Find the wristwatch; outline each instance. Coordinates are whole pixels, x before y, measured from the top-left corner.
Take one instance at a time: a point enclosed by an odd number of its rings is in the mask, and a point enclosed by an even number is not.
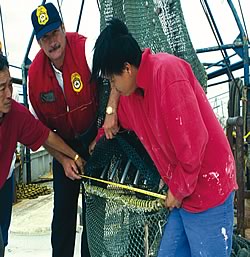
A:
[[[109,106],[107,106],[106,110],[106,114],[110,115],[115,113],[115,111],[113,107]]]

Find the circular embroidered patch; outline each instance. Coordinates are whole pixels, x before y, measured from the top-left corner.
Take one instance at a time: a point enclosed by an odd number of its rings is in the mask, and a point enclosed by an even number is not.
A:
[[[80,74],[76,72],[72,74],[71,75],[71,80],[72,86],[74,91],[78,93],[79,92],[81,91],[83,87],[83,83],[82,83]]]

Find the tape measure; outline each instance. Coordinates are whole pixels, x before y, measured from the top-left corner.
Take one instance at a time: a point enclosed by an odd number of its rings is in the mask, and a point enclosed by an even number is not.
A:
[[[141,193],[146,195],[158,198],[164,200],[166,199],[166,195],[164,195],[148,191],[143,189],[137,188],[130,186],[113,182],[100,179],[84,175],[79,175],[83,178],[90,179],[99,182],[114,186],[124,189],[129,190],[135,192]]]

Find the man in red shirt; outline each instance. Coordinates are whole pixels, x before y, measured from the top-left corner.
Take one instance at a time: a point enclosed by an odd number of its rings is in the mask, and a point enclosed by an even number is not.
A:
[[[90,143],[96,136],[97,90],[95,83],[90,83],[90,78],[92,54],[88,50],[93,50],[93,46],[90,45],[89,39],[77,33],[66,33],[64,25],[56,8],[51,2],[40,6],[33,11],[31,16],[36,38],[41,48],[31,64],[29,71],[29,96],[31,104],[38,118],[48,127],[59,135],[87,161],[89,155],[88,148]],[[53,257],[73,257],[76,231],[76,221],[78,206],[78,198],[80,190],[80,181],[73,181],[67,178],[68,162],[61,161],[61,155],[57,154],[53,162],[54,212],[53,210],[52,233],[52,239]],[[110,122],[110,128],[111,132],[107,132],[107,137],[112,137],[117,130],[116,114],[114,112],[118,95],[114,90],[108,103],[107,116]],[[87,240],[86,229],[84,228],[82,233],[81,252],[81,257],[86,257],[90,256]],[[83,195],[83,204],[85,206],[84,193]],[[48,149],[50,153],[52,149]],[[85,208],[83,205],[83,212]]]
[[[141,141],[153,160],[163,180],[169,187],[164,205],[170,209],[171,213],[165,226],[164,232],[157,257],[173,256],[177,257],[212,256],[223,257],[230,256],[232,244],[233,222],[233,200],[234,192],[237,188],[235,165],[234,159],[229,144],[222,128],[217,120],[202,88],[195,77],[188,63],[172,55],[165,53],[152,54],[149,48],[142,52],[138,44],[128,31],[126,25],[117,19],[113,19],[101,33],[96,42],[93,62],[92,79],[96,79],[100,74],[104,77],[108,78],[111,84],[121,95],[118,110],[118,117],[121,126],[126,129],[133,130]]]
[[[49,147],[63,154],[65,158],[70,159],[69,164],[70,167],[68,176],[74,179],[80,179],[79,172],[83,173],[83,161],[76,152],[66,145],[62,139],[46,127],[38,120],[23,106],[12,99],[12,80],[10,76],[8,63],[6,58],[0,53],[0,237],[2,240],[2,229],[1,227],[6,219],[10,219],[10,213],[5,213],[4,203],[7,196],[5,195],[8,190],[6,187],[10,186],[10,183],[5,183],[8,176],[14,152],[18,141],[35,151],[41,146]],[[0,243],[0,257],[4,256],[4,249],[7,244],[6,234],[2,241]]]

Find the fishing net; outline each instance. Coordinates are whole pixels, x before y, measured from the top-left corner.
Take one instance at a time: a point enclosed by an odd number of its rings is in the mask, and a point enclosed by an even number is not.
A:
[[[231,257],[250,257],[250,241],[242,237],[237,235],[233,235],[233,239],[232,252]]]
[[[100,139],[91,158],[88,162],[85,168],[85,174],[92,177],[99,178],[117,183],[131,186],[148,191],[149,195],[131,191],[126,189],[122,189],[114,185],[109,185],[90,180],[85,182],[86,206],[86,220],[88,237],[90,252],[92,257],[105,257],[132,256],[136,257],[147,256],[157,256],[157,252],[162,234],[162,230],[165,223],[168,212],[163,206],[163,201],[151,196],[150,192],[156,192],[160,194],[166,194],[167,189],[166,185],[162,184],[159,174],[149,156],[133,132],[123,131],[117,135],[115,139],[109,141],[104,137]]]
[[[126,192],[111,192],[118,189],[109,189],[104,191],[100,191],[100,188],[87,188],[87,229],[90,253],[92,257],[115,257],[126,256],[130,257],[153,256],[157,256],[157,252],[159,247],[159,243],[162,235],[162,230],[165,223],[166,209],[162,208],[158,203],[153,200],[140,200]]]

